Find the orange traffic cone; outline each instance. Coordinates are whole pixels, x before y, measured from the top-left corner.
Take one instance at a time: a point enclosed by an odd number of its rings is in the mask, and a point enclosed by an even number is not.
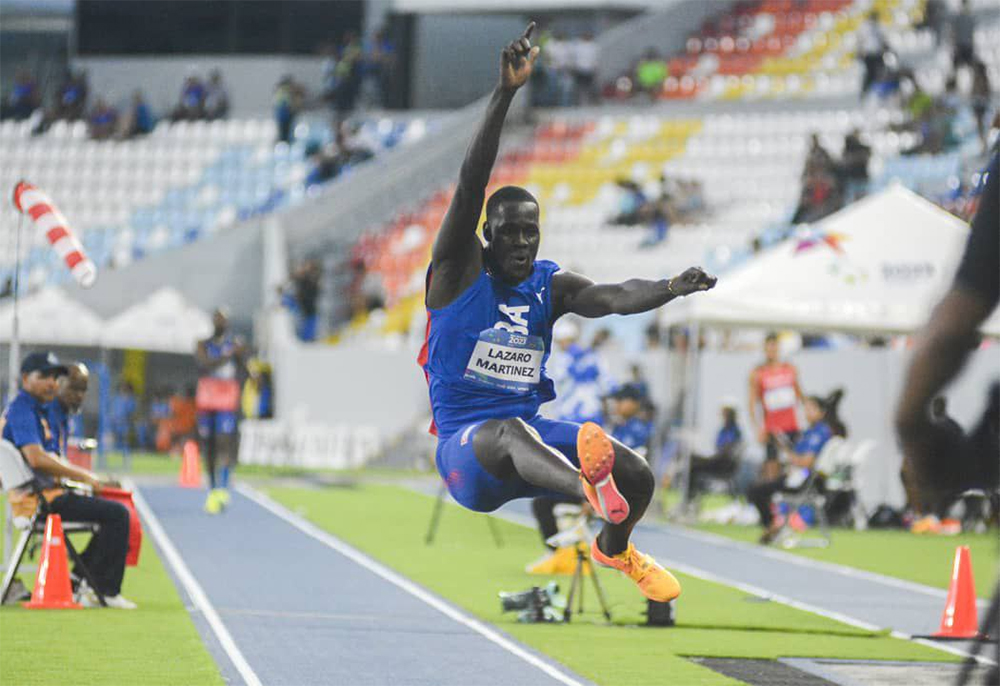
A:
[[[976,598],[969,546],[959,546],[956,551],[947,599],[939,630],[933,636],[937,638],[964,639],[976,638],[979,634]]]
[[[33,609],[79,609],[83,606],[73,601],[63,529],[60,515],[48,515],[41,557],[39,564],[31,600],[24,603],[25,607]]]
[[[183,444],[182,459],[182,464],[179,479],[180,486],[186,488],[201,488],[200,451],[197,442],[193,440],[188,440]]]

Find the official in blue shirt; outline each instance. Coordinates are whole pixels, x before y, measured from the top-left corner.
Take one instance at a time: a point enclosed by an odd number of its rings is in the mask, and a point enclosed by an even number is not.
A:
[[[50,410],[60,388],[60,380],[68,378],[69,370],[50,352],[36,352],[25,357],[21,366],[21,390],[0,416],[3,438],[16,446],[34,473],[52,513],[59,514],[64,521],[96,523],[100,525],[81,557],[99,591],[104,595],[107,606],[130,610],[136,606],[120,595],[128,545],[129,511],[119,503],[65,490],[59,482],[64,478],[87,484],[97,492],[103,487],[117,486],[116,482],[102,480],[95,474],[61,460],[57,454],[62,435],[55,430]],[[78,601],[86,605],[99,604],[93,593],[82,580],[77,587]],[[12,494],[12,502],[31,503],[30,496],[22,492]],[[78,568],[74,575],[81,577]]]
[[[789,453],[789,465],[794,468],[811,472],[814,468],[816,459],[826,443],[834,434],[826,418],[827,410],[822,399],[816,396],[808,396],[804,404],[805,415],[809,425]],[[751,488],[748,494],[748,499],[757,508],[764,530],[760,542],[766,544],[772,541],[778,530],[774,523],[771,508],[771,499],[776,492],[795,492],[800,490],[804,481],[794,486],[786,482],[786,476],[779,479],[760,483]],[[822,482],[819,478],[817,487],[822,488]]]

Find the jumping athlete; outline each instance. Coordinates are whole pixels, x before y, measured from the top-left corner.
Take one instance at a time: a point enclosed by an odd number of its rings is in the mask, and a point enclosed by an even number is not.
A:
[[[509,186],[497,190],[487,201],[482,244],[476,231],[505,116],[516,91],[528,80],[540,49],[529,43],[534,23],[501,52],[500,79],[461,167],[457,188],[434,244],[426,289],[428,332],[419,360],[427,376],[434,421],[431,431],[438,435],[437,466],[455,500],[471,510],[488,512],[515,498],[559,495],[586,498],[606,523],[590,549],[598,563],[619,569],[633,579],[646,597],[661,602],[679,596],[680,583],[652,558],[637,551],[628,538],[653,496],[654,478],[646,462],[593,423],[577,424],[538,417],[539,405],[554,398],[553,384],[545,372],[554,321],[571,312],[588,318],[644,312],[658,308],[677,297],[712,288],[717,279],[694,267],[675,278],[656,281],[633,279],[619,284],[596,284],[584,276],[561,270],[554,262],[536,259],[540,238],[538,202],[525,188]]]

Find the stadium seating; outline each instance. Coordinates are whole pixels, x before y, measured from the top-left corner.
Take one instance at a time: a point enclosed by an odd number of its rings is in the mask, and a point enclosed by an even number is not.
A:
[[[12,188],[22,177],[47,191],[73,227],[98,267],[123,265],[163,249],[189,243],[250,216],[304,200],[307,194],[303,182],[310,168],[304,152],[310,143],[325,144],[332,138],[328,127],[319,120],[305,120],[297,126],[295,143],[275,145],[276,129],[271,119],[160,123],[149,136],[125,141],[89,141],[84,122],[56,122],[44,136],[30,136],[30,122],[0,121],[0,143],[4,150],[5,163],[0,171],[0,187]],[[398,121],[384,118],[362,121],[359,134],[376,151],[421,138],[428,131],[428,122],[421,117]],[[30,289],[65,280],[68,276],[40,235],[22,242],[25,259],[22,277]],[[0,257],[0,281],[5,281],[13,269],[13,242]],[[0,223],[16,226],[16,210],[7,202],[0,209]]]

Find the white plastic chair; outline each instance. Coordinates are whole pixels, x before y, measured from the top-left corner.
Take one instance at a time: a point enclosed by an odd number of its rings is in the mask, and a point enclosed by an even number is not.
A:
[[[15,528],[21,530],[21,536],[7,565],[0,594],[0,605],[6,598],[7,594],[33,536],[43,534],[49,512],[47,503],[41,495],[35,475],[15,446],[7,440],[0,440],[0,479],[5,493],[9,494],[16,490],[32,490],[37,495],[38,507],[31,517],[8,517],[8,522]],[[98,590],[92,576],[68,538],[68,534],[80,532],[95,533],[100,526],[94,523],[72,522],[63,522],[63,529],[66,548],[76,566],[83,574],[87,582],[97,595],[101,605],[105,605],[104,597]]]

